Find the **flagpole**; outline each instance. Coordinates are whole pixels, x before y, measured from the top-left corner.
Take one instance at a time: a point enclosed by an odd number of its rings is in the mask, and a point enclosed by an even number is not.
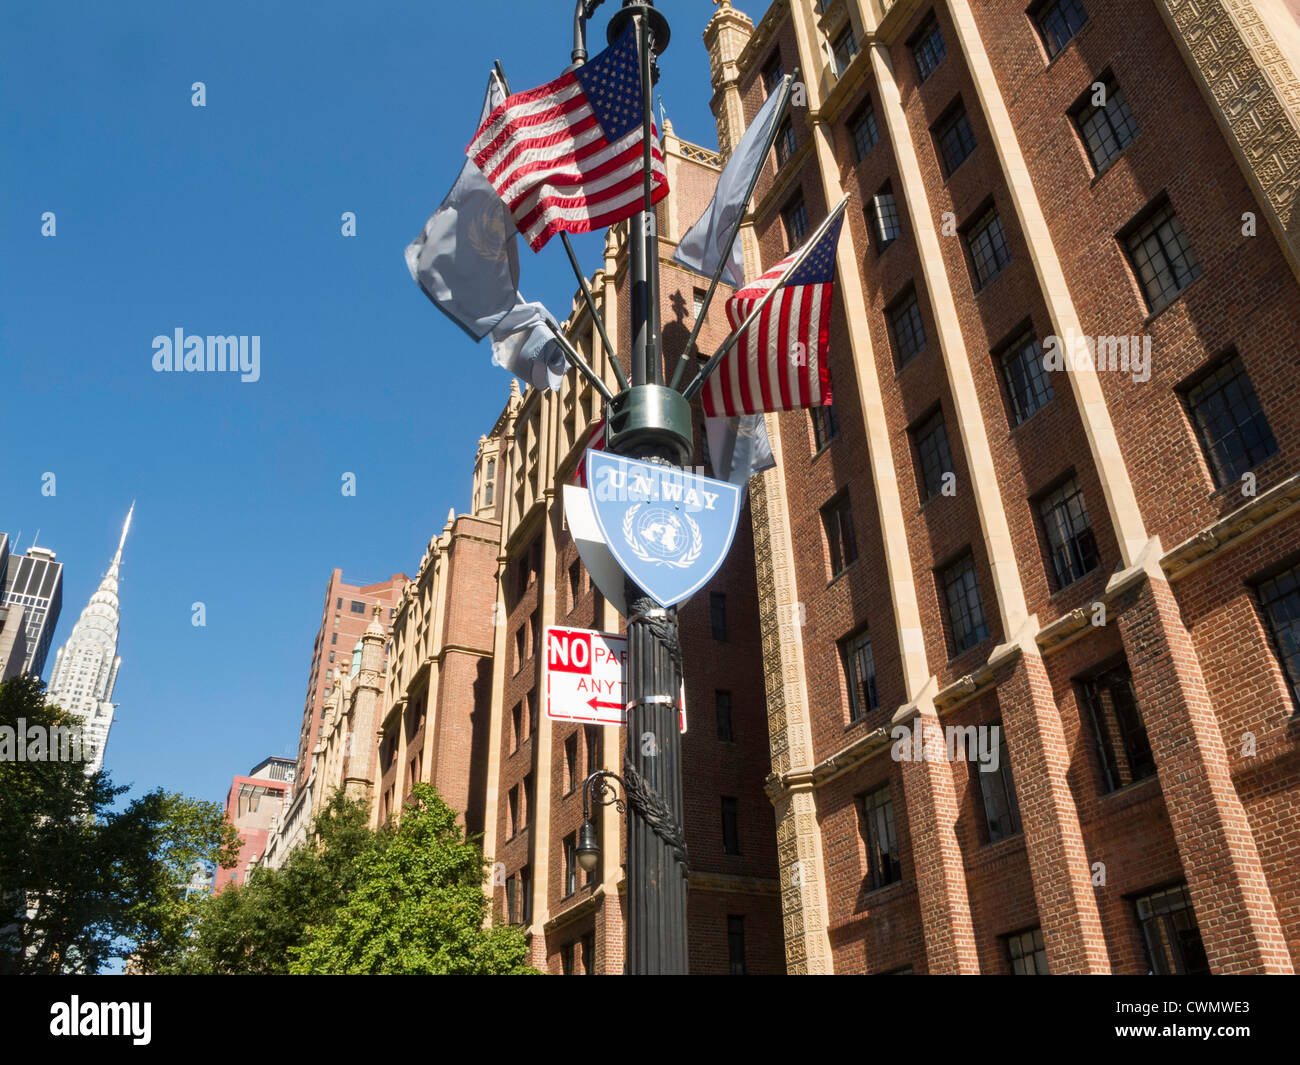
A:
[[[603,380],[592,368],[566,337],[563,332],[550,318],[546,316],[544,323],[560,345],[568,360],[589,380],[593,387],[607,403],[615,398]]]
[[[669,385],[673,389],[678,389],[686,375],[691,354],[723,272],[730,260],[732,250],[743,223],[764,166],[760,165],[753,173],[740,209],[732,226],[722,254],[713,275],[694,326],[682,355],[678,362]],[[792,75],[784,75],[781,91],[782,96],[760,159],[765,162],[777,136],[792,93],[793,79]]]
[[[815,246],[830,226],[844,211],[849,201],[846,195],[821,224],[778,280],[766,292],[739,327],[732,332],[716,352],[682,392],[683,397],[689,401],[702,390],[708,378],[749,327],[754,322]]]

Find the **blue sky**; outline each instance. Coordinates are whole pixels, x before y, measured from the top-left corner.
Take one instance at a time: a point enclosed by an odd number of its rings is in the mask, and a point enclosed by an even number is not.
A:
[[[136,793],[157,786],[220,801],[232,778],[269,754],[295,755],[313,637],[331,569],[363,584],[413,569],[450,507],[467,507],[474,445],[504,405],[510,378],[430,304],[410,279],[401,254],[453,182],[476,122],[491,61],[499,57],[516,91],[550,80],[569,62],[572,4],[567,0],[389,3],[56,4],[9,1],[0,15],[0,136],[7,162],[0,170],[0,409],[0,527],[29,547],[34,533],[65,562],[64,606],[54,645],[61,645],[108,564],[130,501],[138,501],[123,568],[118,710],[105,767]],[[703,28],[714,7],[706,0],[662,0],[674,32],[658,90],[680,137],[716,145]],[[243,384],[236,375],[154,373],[152,339],[180,327],[190,334],[259,335],[261,380]],[[564,317],[575,289],[558,240],[536,257],[521,242],[522,291]],[[576,241],[586,269],[598,266],[599,237]],[[342,212],[356,212],[356,237],[340,235]],[[206,108],[190,105],[193,82],[206,83]],[[601,40],[613,0],[596,15],[594,41]],[[356,473],[356,498],[341,495],[343,472]],[[206,627],[191,625],[192,603],[205,603]],[[45,211],[56,213],[56,236],[40,235]],[[41,495],[44,473],[55,473],[56,495]],[[758,19],[767,2],[738,5]]]

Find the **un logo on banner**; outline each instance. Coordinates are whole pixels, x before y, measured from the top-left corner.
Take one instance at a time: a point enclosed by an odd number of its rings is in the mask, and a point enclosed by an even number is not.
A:
[[[735,535],[742,500],[738,486],[696,475],[674,466],[657,465],[589,449],[585,457],[595,519],[608,548],[627,575],[659,604],[667,608],[687,599],[709,581],[725,559]]]

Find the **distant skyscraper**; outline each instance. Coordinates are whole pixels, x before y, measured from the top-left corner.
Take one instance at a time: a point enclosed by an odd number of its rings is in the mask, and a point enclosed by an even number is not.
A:
[[[118,547],[107,573],[83,610],[68,640],[58,651],[46,699],[81,719],[87,752],[87,773],[93,773],[101,767],[104,749],[115,709],[111,699],[121,659],[117,655],[119,615],[118,582],[122,553],[134,508],[133,503],[124,524]]]
[[[4,588],[0,600],[4,606],[21,605],[23,609],[26,631],[26,651],[22,671],[38,676],[42,674],[62,605],[62,563],[55,561],[55,552],[33,545],[25,555],[13,553],[6,534],[0,534],[0,582]]]

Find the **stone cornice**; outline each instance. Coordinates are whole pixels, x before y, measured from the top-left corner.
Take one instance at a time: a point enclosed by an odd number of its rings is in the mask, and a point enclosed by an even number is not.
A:
[[[779,880],[775,878],[743,876],[733,874],[692,872],[688,880],[688,890],[693,891],[727,894],[736,894],[740,893],[778,896],[780,892]]]
[[[1237,547],[1300,509],[1300,474],[1295,474],[1170,550],[1160,558],[1160,566],[1171,581],[1176,581],[1199,569],[1213,559]]]
[[[542,926],[544,932],[549,935],[597,911],[605,898],[605,893],[603,885],[597,884],[589,895],[546,920]]]
[[[817,789],[860,765],[881,750],[887,747],[889,742],[889,729],[880,727],[863,734],[838,751],[811,767],[797,767],[781,774],[769,774],[764,788],[774,804],[791,793],[802,790]]]

